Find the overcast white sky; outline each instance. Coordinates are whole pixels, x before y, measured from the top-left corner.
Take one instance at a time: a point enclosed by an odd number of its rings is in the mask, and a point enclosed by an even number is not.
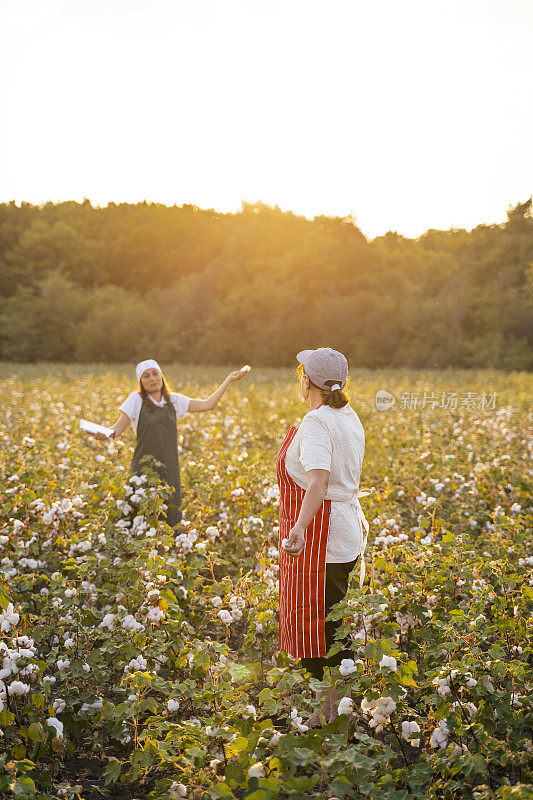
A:
[[[40,202],[88,198],[94,203],[152,201],[173,204],[190,203],[226,211],[240,209],[242,201],[258,200],[306,215],[354,213],[363,232],[370,237],[392,230],[415,237],[428,228],[470,227],[505,220],[507,208],[528,198],[533,192],[532,134],[533,130],[533,2],[525,0],[221,0],[0,0],[0,71],[2,86],[0,129],[0,201]]]

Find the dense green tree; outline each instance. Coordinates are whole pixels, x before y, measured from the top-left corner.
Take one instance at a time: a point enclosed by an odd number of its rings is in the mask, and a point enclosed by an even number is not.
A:
[[[353,363],[364,366],[448,367],[495,366],[508,369],[533,369],[533,220],[531,198],[509,209],[506,223],[445,231],[431,230],[413,240],[392,231],[369,242],[349,218],[321,216],[311,220],[259,203],[244,203],[241,213],[224,214],[190,205],[168,207],[161,204],[111,204],[95,209],[89,201],[38,205],[0,204],[0,355],[11,360],[57,359],[120,361],[133,359],[149,351],[165,361],[224,363],[249,360],[258,365],[292,364],[297,349],[329,343],[347,353]]]
[[[76,343],[79,326],[86,315],[89,303],[87,295],[57,271],[53,271],[45,276],[34,288],[22,286],[8,299],[2,303],[0,317],[0,332],[3,342],[3,356],[8,359],[23,361],[47,360],[52,361],[70,361],[76,358]]]

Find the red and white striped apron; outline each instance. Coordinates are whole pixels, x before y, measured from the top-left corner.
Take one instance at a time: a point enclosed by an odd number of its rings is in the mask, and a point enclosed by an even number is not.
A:
[[[305,491],[292,480],[285,467],[285,453],[297,431],[297,427],[291,426],[280,449],[277,459],[277,480],[280,491],[279,528],[279,647],[294,657],[324,657],[326,653],[325,630],[325,585],[326,551],[330,522],[331,500],[324,500],[306,531],[306,544],[298,557],[287,554],[281,543],[289,534],[299,515]]]

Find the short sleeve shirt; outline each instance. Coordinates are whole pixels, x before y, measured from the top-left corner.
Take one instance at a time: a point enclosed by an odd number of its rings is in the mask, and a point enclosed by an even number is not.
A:
[[[285,465],[290,477],[304,490],[308,486],[307,471],[314,469],[324,469],[330,473],[328,488],[325,499],[331,500],[330,526],[326,554],[326,562],[347,563],[358,557],[363,543],[363,534],[354,496],[358,491],[365,446],[364,430],[358,415],[350,405],[340,409],[333,409],[328,406],[322,406],[305,415],[285,455]]]
[[[136,432],[142,404],[142,398],[140,392],[132,392],[126,399],[118,409],[125,413],[132,422],[135,432]],[[184,416],[188,411],[190,400],[188,396],[171,392],[169,395],[171,402],[175,409],[177,418]],[[155,401],[150,395],[149,400],[158,406],[166,405],[166,401],[162,395],[160,402]]]

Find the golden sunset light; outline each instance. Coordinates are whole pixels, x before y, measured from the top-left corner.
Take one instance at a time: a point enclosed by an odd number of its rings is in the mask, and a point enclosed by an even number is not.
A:
[[[524,0],[379,2],[295,0],[162,1],[118,0],[2,0],[0,7],[0,56],[4,90],[0,146],[0,201],[35,202],[89,199],[95,204],[144,201],[236,211],[244,201],[259,201],[307,216],[352,214],[369,238],[391,230],[415,237],[428,228],[472,227],[482,222],[503,222],[508,207],[530,195],[533,181],[532,159],[528,146],[533,120],[525,78],[532,65],[533,6]]]

